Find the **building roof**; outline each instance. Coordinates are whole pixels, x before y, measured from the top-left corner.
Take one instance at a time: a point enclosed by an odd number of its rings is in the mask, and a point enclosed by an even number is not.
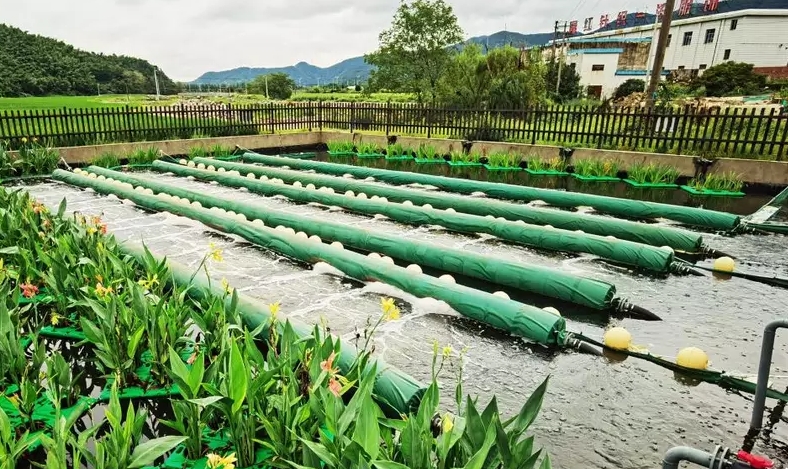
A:
[[[570,51],[567,55],[590,54],[621,54],[625,51],[623,48],[597,48],[593,49],[579,49]]]
[[[690,14],[679,16],[677,10],[673,12],[673,19],[674,21],[734,12],[739,11],[753,9],[788,9],[788,2],[785,0],[720,0],[717,11],[704,11],[704,2],[698,2],[693,4]],[[650,24],[654,24],[656,19],[654,14],[648,13],[644,17],[638,18],[638,13],[628,13],[625,25],[618,25],[616,20],[617,16],[616,12],[609,12],[610,22],[606,27],[589,32],[588,34],[592,34],[629,28]]]

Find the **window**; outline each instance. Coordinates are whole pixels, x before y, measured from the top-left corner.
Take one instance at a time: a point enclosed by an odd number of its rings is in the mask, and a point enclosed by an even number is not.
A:
[[[672,34],[669,34],[668,36],[667,43],[666,47],[669,47],[671,43],[672,38]]]
[[[705,70],[707,68],[707,64],[700,64],[699,67],[700,70]]]
[[[730,30],[736,30],[738,25],[738,19],[732,19],[730,23]]]
[[[724,52],[724,60],[729,60],[731,55],[731,49],[726,49]]]
[[[705,33],[705,37],[704,42],[706,44],[714,42],[715,34],[716,30],[714,29],[707,29]]]
[[[683,46],[687,46],[691,45],[692,41],[693,32],[689,31],[691,32],[685,32],[683,38]]]
[[[596,64],[592,65],[592,71],[603,71],[604,69],[604,64]]]
[[[681,65],[683,66],[678,66],[678,70],[685,70],[685,66]]]

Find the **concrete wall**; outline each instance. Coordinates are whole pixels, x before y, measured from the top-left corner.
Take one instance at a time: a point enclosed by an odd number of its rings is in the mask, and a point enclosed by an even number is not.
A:
[[[678,169],[682,176],[691,177],[695,174],[694,157],[690,156],[650,153],[577,148],[574,153],[572,161],[587,159],[596,160],[614,160],[621,169],[628,169],[639,163],[658,163],[670,165]],[[727,158],[717,160],[710,169],[710,173],[735,172],[747,183],[780,186],[788,185],[788,162],[782,162]],[[487,155],[494,152],[508,152],[519,153],[526,157],[537,156],[543,159],[557,158],[560,147],[556,146],[473,141],[472,150]],[[430,139],[415,137],[398,137],[397,142],[414,149],[423,144],[433,145],[441,152],[462,151],[462,140]],[[324,141],[336,141],[352,139],[357,142],[372,142],[382,146],[386,145],[386,137],[372,134],[337,132],[323,132]]]

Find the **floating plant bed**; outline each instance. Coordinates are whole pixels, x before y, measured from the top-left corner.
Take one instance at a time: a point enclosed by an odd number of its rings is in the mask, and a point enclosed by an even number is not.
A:
[[[741,197],[745,196],[745,193],[740,191],[736,192],[726,191],[717,191],[705,189],[703,190],[698,190],[690,186],[682,185],[684,186],[680,186],[681,189],[693,195],[700,196],[730,197]]]
[[[359,153],[358,155],[357,153],[357,157],[363,159],[371,159],[380,158],[384,157],[384,155],[380,153]]]
[[[351,151],[328,151],[329,155],[334,156],[345,156],[349,157],[354,156],[357,154]]]
[[[398,155],[396,156],[385,156],[385,160],[390,161],[400,161],[411,160],[415,159],[412,156],[408,155]]]
[[[576,179],[583,181],[594,182],[617,182],[622,180],[616,177],[606,176],[585,176],[574,173],[571,176]]]
[[[446,161],[442,159],[428,158],[416,158],[415,161],[416,163],[425,164],[439,164],[446,163]]]
[[[676,184],[672,183],[640,183],[630,179],[624,179],[623,181],[631,186],[639,188],[675,188],[673,189],[680,187]]]
[[[526,168],[525,171],[532,175],[556,176],[567,176],[570,174],[564,171],[548,170],[534,170]]]
[[[493,166],[486,164],[483,167],[489,171],[520,171],[523,169],[517,166]]]
[[[481,163],[477,162],[461,162],[450,161],[446,162],[451,166],[458,167],[480,167],[485,166]]]
[[[45,326],[40,331],[40,335],[44,337],[58,339],[63,339],[71,341],[82,341],[86,339],[85,334],[80,330],[74,327],[65,327]]]

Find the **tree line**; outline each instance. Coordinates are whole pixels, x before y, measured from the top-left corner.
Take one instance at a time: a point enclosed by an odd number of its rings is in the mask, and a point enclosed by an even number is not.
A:
[[[12,26],[0,24],[0,96],[11,97],[30,96],[69,95],[122,94],[153,94],[156,90],[154,79],[154,66],[147,61],[134,57],[98,54],[80,50],[58,40],[28,33]],[[161,94],[173,94],[179,92],[181,87],[159,70],[157,74]]]

